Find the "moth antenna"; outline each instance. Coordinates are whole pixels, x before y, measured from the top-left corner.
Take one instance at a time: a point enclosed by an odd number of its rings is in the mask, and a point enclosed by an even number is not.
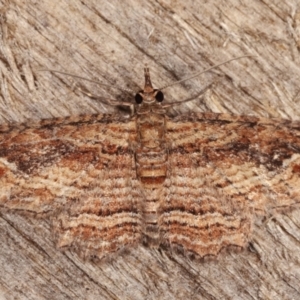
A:
[[[223,62],[215,65],[204,70],[205,71],[198,72],[190,76],[180,80],[166,85],[158,89],[158,90],[162,90],[166,88],[186,81],[196,77],[202,74],[218,67],[234,60],[235,60],[246,57],[254,57],[257,55],[243,55],[245,56],[236,57]]]
[[[99,100],[104,104],[112,106],[119,106],[117,105],[124,106],[131,106],[134,104],[129,102],[123,101],[119,101],[114,99],[110,99],[102,97],[100,97],[84,91],[80,89],[80,92],[86,95],[91,98],[98,100]]]
[[[111,87],[109,88],[114,88],[128,93],[135,94],[135,92],[129,89],[113,85],[105,84],[106,83],[101,83],[100,81],[88,79],[80,76],[64,72],[55,70],[47,69],[45,70],[37,70],[39,71],[46,72],[57,73],[69,76],[83,80],[94,83],[104,86]]]
[[[211,84],[210,84],[198,93],[198,95],[194,96],[191,98],[190,98],[180,101],[173,102],[164,104],[163,106],[162,104],[162,108],[166,108],[175,106],[176,105],[181,105],[181,104],[193,101],[197,98],[197,99],[202,98],[206,91],[210,89],[214,83],[213,83]]]

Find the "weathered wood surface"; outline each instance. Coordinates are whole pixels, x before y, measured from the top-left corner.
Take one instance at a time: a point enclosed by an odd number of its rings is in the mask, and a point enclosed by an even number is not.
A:
[[[154,85],[161,86],[229,58],[250,53],[258,56],[232,62],[183,85],[171,87],[165,93],[166,100],[177,101],[196,95],[208,83],[217,82],[203,100],[176,107],[170,111],[171,116],[194,111],[224,112],[300,120],[299,56],[300,40],[300,6],[297,1],[256,1],[244,3],[235,0],[225,1],[216,0],[203,3],[191,1],[21,1],[16,0],[0,2],[1,21],[0,60],[1,79],[0,122],[11,122],[99,112],[124,113],[95,101],[74,90],[74,78],[38,71],[42,69],[55,69],[137,90],[143,85],[143,66],[147,63],[150,68]],[[300,275],[299,259],[300,219],[299,208],[289,212],[281,213],[255,226],[251,245],[241,253],[230,252],[222,255],[216,260],[203,262],[193,261],[181,256],[142,247],[131,249],[105,263],[96,263],[82,260],[72,253],[62,253],[55,248],[48,222],[11,213],[2,214],[0,220],[0,298],[7,299],[296,299],[300,297],[299,285]],[[112,98],[122,98],[120,92],[84,83],[93,93]]]

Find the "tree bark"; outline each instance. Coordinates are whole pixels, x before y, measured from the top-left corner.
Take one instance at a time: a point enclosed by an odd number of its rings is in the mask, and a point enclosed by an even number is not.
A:
[[[41,70],[58,70],[138,91],[143,87],[143,67],[147,64],[150,68],[153,85],[160,87],[231,58],[249,54],[256,57],[238,59],[181,85],[173,86],[165,90],[166,101],[173,102],[195,97],[194,101],[172,108],[168,114],[175,116],[182,113],[210,111],[300,120],[299,94],[300,6],[299,1],[249,1],[243,2],[235,0],[189,1],[144,1],[132,0],[123,2],[87,0],[81,1],[38,1],[2,0],[0,4],[1,13],[0,68],[1,72],[0,123],[15,122],[76,115],[83,113],[129,113],[121,109],[105,105],[78,91],[78,86],[101,97],[130,100],[130,94],[113,89],[78,80],[74,78]],[[148,249],[142,246],[131,249],[104,262],[84,261],[71,252],[63,253],[56,249],[49,222],[43,219],[24,216],[11,211],[0,212],[0,299],[295,299],[299,299],[300,261],[300,212],[297,207],[287,212],[279,212],[268,219],[255,224],[251,242],[243,252],[229,251],[220,255],[217,259],[207,261],[191,260],[186,257],[163,250]],[[213,86],[203,99],[197,99],[198,92],[213,81]]]

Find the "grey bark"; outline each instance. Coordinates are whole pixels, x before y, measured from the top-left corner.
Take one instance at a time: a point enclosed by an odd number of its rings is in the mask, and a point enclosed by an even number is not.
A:
[[[257,56],[231,62],[190,82],[167,89],[165,93],[166,101],[179,101],[195,95],[209,83],[216,82],[206,97],[172,109],[170,115],[183,113],[207,111],[285,118],[293,120],[300,120],[299,65],[300,35],[300,1],[242,1],[232,0],[192,1],[137,1],[98,1],[94,0],[76,1],[39,1],[1,0],[0,5],[1,20],[0,61],[1,80],[0,107],[0,122],[20,122],[88,113],[125,113],[91,99],[77,90],[78,80],[66,76],[39,71],[47,69],[55,69],[139,91],[143,84],[143,68],[146,63],[151,69],[153,84],[158,87],[236,56],[252,54]],[[283,214],[279,213],[264,222],[255,224],[252,241],[247,249],[239,253],[230,251],[219,256],[216,260],[206,261],[191,260],[173,253],[140,247],[131,249],[103,263],[84,261],[71,252],[62,253],[56,249],[52,238],[50,225],[47,220],[30,218],[10,212],[0,214],[0,299],[300,299],[300,265],[300,210],[296,208]],[[106,87],[80,82],[80,86],[102,97],[129,99],[130,95]]]

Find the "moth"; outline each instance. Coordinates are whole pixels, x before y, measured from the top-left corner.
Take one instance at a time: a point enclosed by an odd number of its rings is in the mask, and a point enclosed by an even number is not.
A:
[[[251,238],[252,227],[258,215],[265,215],[274,209],[287,208],[300,202],[300,123],[283,120],[275,120],[246,116],[236,116],[213,113],[191,113],[173,118],[166,117],[166,110],[171,104],[163,104],[164,97],[161,89],[153,89],[149,69],[145,68],[145,87],[135,95],[135,114],[128,118],[112,115],[99,114],[43,120],[34,123],[4,124],[0,126],[0,206],[3,214],[7,209],[50,218],[57,247],[61,249],[73,249],[85,258],[94,257],[102,259],[125,248],[142,243],[154,248],[162,247],[201,257],[217,255],[221,250],[229,246],[245,247]]]

